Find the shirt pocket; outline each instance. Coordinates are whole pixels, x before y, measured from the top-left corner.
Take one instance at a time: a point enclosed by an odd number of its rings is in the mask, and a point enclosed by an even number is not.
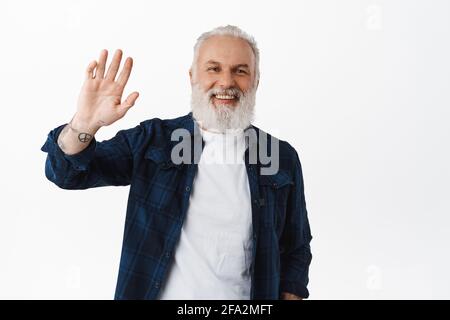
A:
[[[135,189],[135,193],[137,193],[139,200],[147,206],[151,207],[152,210],[162,214],[171,216],[174,218],[179,218],[181,213],[183,189],[179,181],[182,179],[183,173],[182,167],[171,162],[163,151],[158,149],[151,149],[145,156],[152,168],[152,174],[150,178],[142,178],[137,181],[139,185],[139,189]]]
[[[292,177],[288,172],[280,170],[276,175],[262,175],[259,177],[260,195],[260,201],[264,204],[260,206],[261,210],[261,222],[264,227],[274,228],[280,236],[284,226],[289,195],[294,183]]]

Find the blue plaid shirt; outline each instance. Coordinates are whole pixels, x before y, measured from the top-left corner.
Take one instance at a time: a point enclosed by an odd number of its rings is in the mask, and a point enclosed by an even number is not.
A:
[[[119,272],[114,299],[156,299],[173,261],[174,252],[187,210],[198,162],[176,164],[171,161],[171,150],[177,142],[171,141],[171,132],[178,128],[185,128],[191,133],[193,141],[201,135],[194,124],[192,113],[178,118],[165,120],[156,118],[144,121],[133,128],[119,131],[113,138],[100,142],[93,138],[87,148],[74,155],[65,155],[57,144],[57,139],[65,124],[51,130],[41,150],[48,153],[45,164],[45,175],[52,182],[62,189],[76,190],[107,186],[130,186]],[[302,170],[299,158],[294,148],[286,142],[279,140],[279,170],[274,175],[262,175],[260,170],[263,165],[259,162],[249,161],[249,147],[245,155],[252,205],[253,243],[253,258],[251,266],[251,299],[279,299],[282,292],[288,292],[306,298],[310,295],[307,289],[309,267],[312,257],[310,247],[311,235],[305,202]],[[261,130],[251,124],[259,139]],[[268,148],[270,154],[270,142]]]

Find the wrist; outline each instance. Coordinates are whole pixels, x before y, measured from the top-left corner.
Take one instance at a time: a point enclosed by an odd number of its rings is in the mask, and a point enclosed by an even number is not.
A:
[[[74,116],[70,122],[68,124],[70,128],[76,132],[81,133],[87,133],[91,135],[93,135],[99,130],[101,126],[96,125],[98,124],[93,124],[87,121],[84,121],[76,116]]]

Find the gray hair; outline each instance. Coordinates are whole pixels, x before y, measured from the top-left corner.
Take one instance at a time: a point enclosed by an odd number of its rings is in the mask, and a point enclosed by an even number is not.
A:
[[[260,75],[259,66],[259,50],[256,42],[254,38],[236,26],[230,25],[225,26],[221,26],[200,35],[194,47],[194,55],[192,64],[191,69],[194,75],[199,53],[199,49],[204,41],[213,36],[220,35],[231,36],[245,40],[250,46],[254,54],[255,60],[255,84],[259,79]]]

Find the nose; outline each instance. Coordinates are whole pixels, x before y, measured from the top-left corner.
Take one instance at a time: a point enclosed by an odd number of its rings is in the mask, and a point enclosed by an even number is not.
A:
[[[230,71],[225,71],[221,73],[217,83],[221,89],[227,89],[235,86],[235,84],[236,84],[232,74]]]

